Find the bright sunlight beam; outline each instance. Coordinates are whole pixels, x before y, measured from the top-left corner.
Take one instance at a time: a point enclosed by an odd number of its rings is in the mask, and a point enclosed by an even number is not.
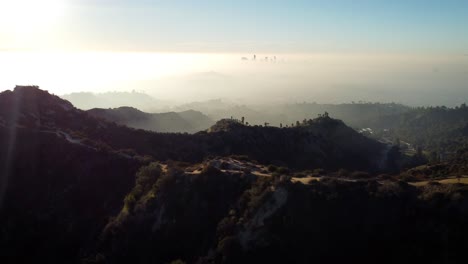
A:
[[[16,38],[22,39],[49,31],[65,13],[65,0],[0,0],[0,33],[6,33]]]

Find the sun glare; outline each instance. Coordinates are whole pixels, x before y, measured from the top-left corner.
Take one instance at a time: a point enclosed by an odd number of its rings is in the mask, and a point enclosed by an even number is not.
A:
[[[1,0],[0,1],[0,32],[2,31],[10,34],[18,38],[23,38],[50,30],[56,23],[60,17],[64,15],[65,7],[65,0]]]

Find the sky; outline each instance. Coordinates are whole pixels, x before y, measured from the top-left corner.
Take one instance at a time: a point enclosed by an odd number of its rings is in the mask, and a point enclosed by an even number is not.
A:
[[[0,69],[4,74],[0,81],[0,90],[9,89],[16,84],[36,84],[57,94],[81,91],[131,90],[135,88],[166,99],[195,99],[199,100],[227,96],[254,89],[259,94],[267,92],[277,98],[316,98],[326,101],[358,100],[352,93],[370,100],[382,100],[382,94],[388,95],[388,100],[405,100],[405,91],[413,97],[423,89],[444,99],[439,103],[456,104],[466,97],[468,65],[468,1],[462,0],[315,0],[301,1],[257,0],[217,1],[83,0],[0,0]],[[251,61],[255,53],[259,60],[278,58],[269,64],[255,64]],[[407,100],[413,104],[439,102],[436,96],[430,100]],[[290,95],[291,89],[299,92]]]
[[[387,52],[468,53],[468,34],[466,28],[468,24],[468,1],[462,0],[319,0],[297,1],[262,0],[254,1],[240,0],[234,1],[212,0],[187,1],[177,0],[166,1],[134,0],[128,1],[116,0],[0,0],[0,41],[0,49],[7,50],[45,50],[95,50],[151,52],[269,52],[298,53],[323,52]],[[34,24],[29,27],[24,24]]]

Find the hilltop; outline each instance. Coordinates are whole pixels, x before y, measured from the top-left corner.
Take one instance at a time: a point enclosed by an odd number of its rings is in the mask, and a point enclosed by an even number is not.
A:
[[[223,145],[227,153],[245,155],[264,163],[274,163],[295,168],[320,168],[337,169],[341,168],[371,170],[377,170],[380,162],[385,156],[384,145],[360,134],[348,127],[341,121],[326,116],[308,120],[291,127],[250,126],[235,120],[224,119],[218,122],[207,131],[211,137],[223,137]]]

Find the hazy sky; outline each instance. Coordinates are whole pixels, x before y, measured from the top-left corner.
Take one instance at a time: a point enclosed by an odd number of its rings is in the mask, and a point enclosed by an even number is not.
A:
[[[297,1],[259,0],[215,1],[86,0],[0,0],[0,90],[9,89],[16,84],[36,84],[57,94],[79,91],[144,90],[161,98],[191,100],[235,95],[243,98],[266,93],[274,99],[315,99],[327,101],[366,100],[386,100],[455,104],[468,98],[468,0],[319,0]],[[259,64],[267,55],[270,64]],[[256,64],[251,61],[253,54],[259,55]],[[422,90],[428,97],[419,98]],[[244,56],[250,61],[240,61]],[[278,61],[271,62],[275,55]]]
[[[0,49],[55,49],[163,52],[330,52],[423,52],[468,53],[468,0],[315,0],[299,1],[259,0],[255,1],[245,0],[228,1],[186,0],[154,1],[146,0],[0,0]]]

